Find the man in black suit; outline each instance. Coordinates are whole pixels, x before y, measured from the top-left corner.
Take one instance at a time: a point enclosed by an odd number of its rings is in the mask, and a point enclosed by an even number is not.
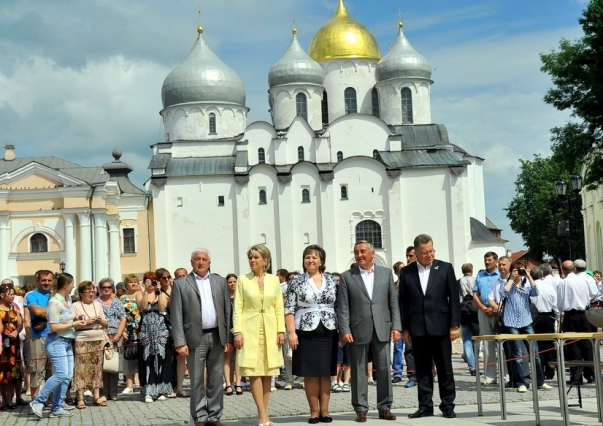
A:
[[[433,415],[433,391],[432,358],[436,365],[441,403],[439,408],[447,419],[457,417],[454,411],[455,389],[451,357],[452,343],[459,335],[459,288],[452,265],[446,262],[435,260],[432,237],[422,234],[414,239],[415,252],[417,261],[400,270],[399,281],[400,285],[399,297],[402,322],[402,335],[405,341],[413,343],[418,389],[419,409],[407,417],[416,418]]]

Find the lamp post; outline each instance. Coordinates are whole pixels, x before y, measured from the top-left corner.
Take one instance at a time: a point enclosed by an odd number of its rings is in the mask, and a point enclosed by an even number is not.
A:
[[[60,263],[60,267],[61,273],[64,273],[66,265],[64,261],[61,261]]]
[[[575,257],[573,245],[572,217],[571,208],[572,195],[568,191],[568,184],[561,179],[556,182],[555,187],[557,195],[562,201],[565,197],[567,199],[568,221],[570,253],[570,259],[573,261]],[[578,174],[573,173],[570,177],[569,188],[576,197],[582,188],[582,177]]]

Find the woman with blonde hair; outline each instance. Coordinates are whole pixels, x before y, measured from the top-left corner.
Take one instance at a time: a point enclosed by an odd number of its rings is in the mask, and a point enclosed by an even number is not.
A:
[[[74,349],[75,354],[74,371],[72,385],[77,393],[77,409],[85,409],[84,391],[92,387],[94,398],[94,405],[103,407],[107,405],[105,401],[100,398],[100,390],[103,386],[103,369],[105,329],[108,325],[102,306],[99,302],[95,302],[96,294],[96,289],[91,281],[84,281],[78,285],[79,300],[72,304],[72,310],[78,320],[85,321],[86,326],[76,330]]]
[[[237,350],[236,360],[239,366],[241,376],[249,376],[252,395],[258,411],[258,422],[260,426],[269,426],[273,425],[268,416],[267,409],[270,394],[271,376],[277,376],[284,363],[281,347],[284,343],[285,333],[283,306],[283,300],[279,280],[275,275],[267,274],[265,270],[269,267],[271,255],[269,249],[261,244],[252,246],[248,251],[247,255],[251,272],[245,275],[239,276],[236,286],[233,315],[233,325],[234,343]]]

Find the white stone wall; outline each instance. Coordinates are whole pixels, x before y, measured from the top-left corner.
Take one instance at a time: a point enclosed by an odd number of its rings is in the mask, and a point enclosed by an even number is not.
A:
[[[599,187],[597,189],[589,191],[583,190],[582,195],[584,226],[586,253],[586,257],[587,267],[592,270],[603,270],[603,230],[601,229],[603,221],[603,188]]]
[[[166,141],[189,140],[201,140],[225,138],[237,136],[245,131],[247,116],[249,109],[244,106],[235,104],[199,103],[188,103],[186,104],[179,104],[165,108],[160,113],[163,117],[163,121]],[[215,114],[216,120],[216,134],[210,134],[209,119],[211,113]]]
[[[378,88],[380,103],[380,116],[388,125],[398,125],[407,124],[402,122],[402,115],[401,92],[404,87],[410,88],[412,96],[413,118],[413,124],[431,124],[430,93],[430,81],[422,79],[396,79],[378,83],[376,87]]]
[[[289,127],[297,115],[297,107],[296,98],[298,93],[302,93],[306,96],[307,110],[307,120],[311,128],[315,130],[322,130],[322,109],[321,104],[324,89],[321,86],[311,85],[288,84],[274,87],[269,90],[269,95],[271,99],[273,122],[276,129],[285,129]]]

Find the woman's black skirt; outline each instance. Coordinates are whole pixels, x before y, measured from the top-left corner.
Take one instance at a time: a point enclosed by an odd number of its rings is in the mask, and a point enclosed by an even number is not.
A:
[[[295,330],[298,337],[298,348],[293,351],[292,366],[292,371],[295,376],[304,377],[328,377],[336,375],[337,365],[337,347],[338,343],[337,339],[338,335],[336,330],[329,330],[325,328],[321,321],[315,330],[309,331]]]

